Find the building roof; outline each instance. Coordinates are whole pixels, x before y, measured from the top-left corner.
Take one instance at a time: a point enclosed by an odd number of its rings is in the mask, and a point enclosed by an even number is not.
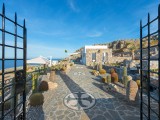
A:
[[[103,45],[99,46],[101,45],[94,46],[92,45],[87,45],[83,48],[88,49],[107,49],[108,47],[106,44],[105,46]]]
[[[83,50],[85,51],[82,51],[86,53],[86,49],[108,49],[108,46],[107,45],[103,46],[105,45],[95,45],[97,46],[89,45],[85,45]]]

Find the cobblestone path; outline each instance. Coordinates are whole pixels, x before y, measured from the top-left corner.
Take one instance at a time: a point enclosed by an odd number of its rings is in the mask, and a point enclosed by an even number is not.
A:
[[[44,93],[45,101],[43,105],[43,106],[34,107],[30,107],[28,112],[27,115],[27,119],[30,120],[91,120],[139,120],[139,106],[135,104],[132,104],[126,101],[125,96],[119,93],[115,92],[107,92],[103,90],[103,84],[97,77],[93,76],[90,72],[91,70],[86,67],[82,65],[77,65],[73,66],[70,72],[66,74],[59,72],[55,81],[58,85],[58,87],[54,90],[50,90]],[[75,92],[85,92],[90,94],[94,96],[96,103],[92,108],[84,110],[74,110],[69,108],[65,105],[63,101],[65,97],[69,94]]]

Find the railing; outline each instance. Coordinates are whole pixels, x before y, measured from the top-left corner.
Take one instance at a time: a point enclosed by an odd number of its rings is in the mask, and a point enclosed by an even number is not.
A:
[[[148,20],[147,24],[146,24],[142,26],[142,21],[140,21],[140,61],[141,65],[140,65],[141,83],[141,94],[140,98],[141,98],[140,112],[141,120],[145,118],[145,116],[147,120],[153,119],[151,117],[154,113],[156,117],[157,115],[157,119],[160,119],[160,4],[158,10],[158,15],[155,19],[151,20],[150,19],[150,14],[148,14]],[[159,52],[158,53],[158,57],[156,58],[152,58],[150,55],[150,49],[154,47],[158,47]],[[159,85],[155,86],[152,84],[151,83],[151,78],[150,73],[153,73],[158,75],[158,84]],[[153,72],[150,67],[150,61],[157,61],[158,63],[158,72]],[[157,97],[152,96],[150,90],[151,92],[151,87],[153,87],[154,86],[158,91],[158,99],[155,98]],[[153,46],[151,46],[151,38],[154,36],[158,36],[158,44]],[[158,30],[151,32],[151,25],[158,20]],[[151,104],[151,100],[154,100],[155,104],[156,102],[157,104],[158,109],[156,110],[153,109]],[[145,59],[143,55],[144,49],[147,49],[147,55],[145,55]],[[145,27],[147,30],[147,35],[143,36],[143,34]],[[147,47],[144,47],[143,44],[144,41],[147,41],[148,43]],[[142,95],[147,95],[147,101],[146,103]],[[144,88],[144,81],[148,82],[147,83],[147,88],[148,89]],[[144,68],[143,62],[144,62],[148,63],[145,65],[148,67]],[[148,108],[147,109],[147,113],[146,111],[145,113],[146,109],[144,111],[144,107]],[[144,91],[146,90],[147,92]]]
[[[2,72],[0,75],[2,76],[2,80],[1,82],[2,84],[0,90],[2,91],[1,104],[0,102],[1,108],[1,112],[0,119],[7,119],[6,117],[10,114],[12,113],[13,116],[12,119],[25,119],[26,108],[25,104],[26,100],[26,93],[24,87],[26,83],[26,64],[27,40],[27,30],[25,24],[25,19],[23,25],[18,24],[17,19],[17,15],[15,12],[15,19],[13,20],[9,18],[5,15],[5,6],[3,3],[2,12],[1,14],[0,12],[0,16],[2,19],[2,28],[1,26],[0,31],[2,34],[2,39],[1,37],[2,42],[0,44],[2,54],[0,58],[1,63],[2,67]],[[4,69],[6,68],[5,63],[7,61],[14,61],[14,69],[11,71],[8,72]],[[12,83],[6,85],[5,82],[5,75],[9,75],[7,74],[12,74],[16,77],[15,78],[13,81],[12,79]],[[6,34],[7,35],[14,37],[14,41],[13,39],[14,45],[7,44]],[[6,30],[6,22],[8,22],[14,26],[14,32],[9,32],[11,31]],[[12,51],[15,53],[11,54],[15,57],[11,58],[7,57],[6,54],[6,49],[8,48],[13,50]],[[10,101],[13,103],[12,109],[7,110],[6,112],[5,108],[5,104]],[[23,62],[23,68],[20,70],[17,69],[17,60],[22,60]],[[10,96],[6,99],[6,89],[11,89],[13,90]],[[21,93],[22,95],[22,100],[21,102],[17,104],[17,96]],[[19,88],[16,86],[20,85],[21,84],[23,85],[20,87],[24,88],[18,93],[15,91]],[[20,39],[21,40],[23,44],[21,47],[17,45],[18,39]],[[21,58],[18,57],[18,52],[20,49],[22,52],[23,53]],[[18,28],[20,28],[22,32],[22,35],[19,35],[17,31]],[[23,109],[17,113],[17,110],[21,105]]]

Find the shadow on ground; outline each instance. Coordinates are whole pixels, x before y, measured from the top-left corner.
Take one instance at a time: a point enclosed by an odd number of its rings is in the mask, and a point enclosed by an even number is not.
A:
[[[45,114],[43,110],[42,104],[41,106],[33,107],[29,107],[27,114],[27,120],[37,120],[38,117],[38,120],[45,120],[45,115],[44,117]]]
[[[136,108],[135,106],[131,106],[130,103],[129,103],[125,100],[125,96],[121,95],[123,94],[110,92],[105,94],[109,94],[113,97],[109,98],[104,98],[103,95],[99,94],[101,95],[100,97],[96,97],[96,105],[92,108],[85,110],[84,111],[88,117],[89,119],[94,120],[123,120],[121,119],[128,120],[134,120],[139,119],[139,113]],[[59,74],[62,79],[72,93],[75,92],[87,92],[82,88],[69,77],[69,76],[62,72],[59,73]],[[103,90],[102,85],[103,84],[94,83],[93,84],[101,90]],[[106,92],[105,90],[104,92]],[[120,98],[117,98],[118,97]]]

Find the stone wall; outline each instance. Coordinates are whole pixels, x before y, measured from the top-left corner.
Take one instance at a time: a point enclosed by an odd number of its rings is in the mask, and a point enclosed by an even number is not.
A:
[[[110,60],[109,64],[110,63],[122,62],[126,59],[127,60],[132,60],[132,57],[117,57],[113,56]]]
[[[131,52],[119,52],[117,53],[113,53],[113,56],[120,57],[131,57],[132,56]]]
[[[91,66],[92,62],[93,64],[92,57],[92,53],[96,53],[96,61],[94,62],[99,63],[103,61],[103,54],[106,53],[108,54],[106,58],[105,62],[109,62],[109,64],[112,58],[112,49],[99,49],[101,50],[97,49],[87,49],[86,52],[86,64],[87,66]]]
[[[122,62],[126,59],[127,60],[132,60],[132,57],[122,57],[112,56],[112,49],[99,49],[101,50],[97,49],[87,49],[86,52],[86,65],[88,66],[92,66],[93,63],[92,58],[92,53],[96,53],[96,61],[94,62],[99,63],[101,62],[110,63]],[[108,54],[104,62],[103,59],[103,54],[106,53]]]

